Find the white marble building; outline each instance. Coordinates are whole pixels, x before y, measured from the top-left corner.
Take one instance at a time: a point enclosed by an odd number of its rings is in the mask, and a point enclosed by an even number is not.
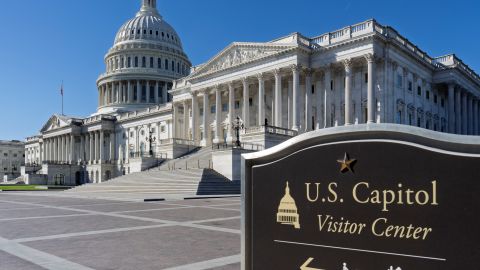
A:
[[[266,43],[233,43],[206,63],[195,67],[190,75],[175,82],[172,92],[174,112],[180,112],[179,117],[174,117],[177,128],[175,136],[192,140],[205,146],[213,143],[232,142],[231,123],[234,117],[240,116],[246,128],[242,133],[243,140],[269,147],[287,137],[317,129],[341,125],[351,125],[365,123],[394,123],[412,125],[443,132],[473,135],[479,135],[480,77],[453,54],[440,57],[431,57],[392,28],[381,25],[373,19],[338,30],[311,38],[295,33]],[[195,116],[188,124],[188,114]],[[263,126],[266,120],[269,126]]]
[[[156,160],[149,155],[152,150],[155,156],[175,158],[195,147],[226,143],[231,144],[235,139],[232,123],[238,115],[245,126],[240,139],[252,147],[269,147],[304,132],[341,125],[388,123],[407,124],[444,132],[479,135],[480,77],[453,54],[436,58],[430,56],[393,29],[370,20],[312,38],[296,33],[265,43],[234,42],[206,63],[193,67],[183,49],[178,33],[158,14],[155,0],[142,0],[141,10],[118,30],[114,44],[105,57],[106,72],[97,79],[98,93],[98,111],[85,119],[54,114],[42,128],[39,135],[27,140],[27,149],[40,155],[27,155],[26,162],[42,165],[27,172],[48,175],[48,182],[75,185],[91,182],[101,182],[120,175],[140,171],[152,165]]]
[[[0,140],[0,182],[11,180],[19,176],[21,172],[21,168],[24,164],[24,160],[26,157],[25,143],[18,141],[6,141]]]

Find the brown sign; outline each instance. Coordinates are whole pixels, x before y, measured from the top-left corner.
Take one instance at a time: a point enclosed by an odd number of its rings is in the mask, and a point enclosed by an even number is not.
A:
[[[478,269],[480,254],[480,217],[480,146],[440,141],[398,132],[373,131],[364,133],[340,133],[336,136],[312,136],[267,155],[248,156],[244,161],[244,270],[272,269],[331,270],[406,270]]]

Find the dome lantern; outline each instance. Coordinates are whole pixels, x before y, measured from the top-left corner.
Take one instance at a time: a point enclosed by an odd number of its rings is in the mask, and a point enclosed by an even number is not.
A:
[[[160,15],[157,9],[156,4],[156,0],[142,0],[142,5],[140,10],[137,14],[137,18],[139,16],[151,15],[152,16],[159,16],[160,18]]]

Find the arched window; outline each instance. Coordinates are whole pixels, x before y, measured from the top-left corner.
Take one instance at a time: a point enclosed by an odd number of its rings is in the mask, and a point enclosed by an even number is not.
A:
[[[172,59],[172,71],[175,71],[175,63]]]
[[[128,57],[127,63],[127,67],[130,68],[131,66],[131,57]]]
[[[168,64],[169,66],[169,62],[168,59],[165,59],[165,69],[168,70],[169,69]]]
[[[161,60],[161,58],[158,58],[157,64],[157,68],[160,69],[161,69],[161,63],[162,65]]]
[[[154,59],[152,56],[150,59],[150,68],[154,68]]]
[[[135,57],[135,67],[138,67],[138,57]]]
[[[180,73],[180,64],[181,63],[177,62],[177,73]]]
[[[146,57],[142,57],[142,67],[146,67]]]
[[[124,57],[121,57],[120,64],[120,68],[124,68]]]

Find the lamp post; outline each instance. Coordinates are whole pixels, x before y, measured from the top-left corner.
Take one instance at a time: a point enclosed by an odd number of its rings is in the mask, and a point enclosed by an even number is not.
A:
[[[235,120],[232,124],[233,127],[236,133],[236,140],[235,144],[238,148],[239,147],[241,146],[240,141],[240,130],[244,129],[244,125],[242,120],[241,120],[239,116],[237,116]]]
[[[151,129],[149,132],[148,143],[149,141],[149,149],[150,149],[149,153],[152,157],[153,155],[153,151],[152,146],[155,141],[156,141],[156,137],[153,136],[153,132],[154,133]]]

